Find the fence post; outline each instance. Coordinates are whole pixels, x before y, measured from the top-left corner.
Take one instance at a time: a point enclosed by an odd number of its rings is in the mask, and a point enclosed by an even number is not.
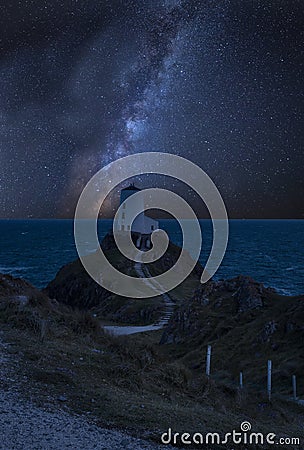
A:
[[[241,389],[243,389],[243,372],[240,372],[239,379],[240,390]]]
[[[295,401],[297,400],[297,395],[296,380],[296,375],[293,375],[292,378],[293,395],[294,402]]]
[[[272,383],[271,384],[272,378],[271,380],[272,374],[272,361],[270,360],[268,360],[268,364],[267,379],[267,386],[268,400],[271,401],[271,397]]]
[[[208,378],[210,375],[211,358],[211,345],[208,345],[207,350],[206,367],[206,374]]]

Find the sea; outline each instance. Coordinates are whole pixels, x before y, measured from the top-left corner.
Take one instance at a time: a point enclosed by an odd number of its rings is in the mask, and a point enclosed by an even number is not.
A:
[[[232,278],[241,274],[251,276],[256,280],[276,289],[279,293],[287,295],[304,295],[304,220],[229,220],[229,237],[227,251],[220,267],[214,276],[215,280]],[[25,279],[38,288],[43,288],[54,278],[61,267],[77,258],[77,253],[74,241],[73,226],[73,220],[61,220],[0,220],[0,273],[8,274]],[[203,265],[207,260],[212,244],[212,225],[210,220],[200,220],[203,239],[203,244],[200,256],[200,261]],[[160,220],[160,227],[166,231],[171,241],[182,246],[182,232],[176,220]],[[98,235],[101,240],[111,228],[112,220],[99,220],[98,227]]]

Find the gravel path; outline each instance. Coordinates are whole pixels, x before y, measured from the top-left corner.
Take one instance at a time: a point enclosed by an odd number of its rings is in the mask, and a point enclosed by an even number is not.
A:
[[[169,449],[169,446],[162,446],[143,440],[134,438],[126,433],[101,428],[89,422],[88,418],[84,416],[77,416],[65,411],[53,409],[46,409],[39,407],[21,398],[18,389],[20,381],[16,375],[18,362],[15,355],[10,355],[7,351],[9,344],[4,342],[0,333],[0,450],[63,450],[67,449],[80,450],[146,450]]]
[[[89,423],[85,418],[73,416],[63,411],[52,412],[41,409],[29,403],[25,403],[8,393],[1,393],[0,426],[0,450],[60,450],[68,449],[79,450],[90,450],[94,449],[103,450],[138,450],[142,449],[153,450],[160,448],[168,448],[163,446],[158,446],[145,441],[134,438],[124,433],[116,431],[103,429]]]

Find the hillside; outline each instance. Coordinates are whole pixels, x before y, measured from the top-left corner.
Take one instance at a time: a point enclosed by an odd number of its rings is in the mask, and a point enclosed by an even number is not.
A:
[[[79,259],[78,259],[61,268],[54,279],[48,285],[44,291],[49,297],[55,299],[59,302],[72,307],[84,310],[89,310],[102,320],[107,321],[111,321],[128,324],[145,325],[155,321],[159,318],[162,312],[163,304],[163,300],[162,296],[139,300],[115,295],[105,289],[96,283],[87,273],[83,267]],[[117,248],[112,234],[108,234],[102,241],[101,246],[107,258],[118,270],[131,276],[138,276],[134,268],[134,263],[121,255]],[[166,254],[156,262],[151,264],[147,264],[148,270],[154,275],[162,273],[170,268],[178,259],[181,249],[177,246],[170,242]],[[202,268],[198,262],[193,272],[184,285],[191,291],[193,290],[193,285],[198,286]],[[179,296],[184,296],[184,291],[179,287],[173,291],[172,299],[177,302],[179,301]],[[94,253],[88,257],[94,258]]]
[[[274,289],[267,288],[248,277],[240,276],[234,279],[217,282],[209,282],[208,286],[203,286],[175,312],[161,338],[161,344],[166,344],[172,353],[190,369],[199,374],[205,369],[203,356],[206,352],[207,345],[212,345],[212,371],[214,379],[236,385],[240,371],[243,372],[245,386],[254,390],[266,390],[266,368],[268,359],[273,360],[273,390],[279,394],[291,394],[291,375],[298,375],[299,385],[298,392],[304,395],[304,382],[302,375],[304,369],[303,352],[304,328],[304,296],[288,297],[278,295]]]
[[[64,409],[87,415],[99,426],[126,430],[137,437],[144,437],[159,441],[161,433],[170,427],[175,431],[191,433],[217,431],[222,433],[237,429],[244,420],[249,421],[255,431],[267,433],[271,430],[279,436],[303,437],[304,409],[300,404],[291,401],[290,377],[294,373],[301,375],[303,368],[301,344],[303,335],[301,320],[303,316],[302,297],[290,298],[281,297],[250,279],[242,277],[217,283],[211,282],[206,287],[197,285],[195,295],[190,295],[190,285],[179,288],[190,296],[178,304],[168,327],[163,331],[117,338],[103,332],[98,319],[88,311],[76,309],[53,300],[23,281],[7,276],[0,276],[0,319],[4,339],[11,344],[7,350],[18,362],[18,370],[15,377],[20,380],[16,387],[22,398],[32,398],[38,406]],[[267,400],[265,385],[266,380],[265,361],[270,357],[274,362],[273,398],[271,404]],[[211,377],[209,381],[204,374],[207,343],[213,346]],[[237,387],[237,376],[240,369],[244,371],[245,389],[241,392]],[[4,391],[9,388],[9,380],[2,379],[1,386]],[[303,391],[300,383],[299,394]]]

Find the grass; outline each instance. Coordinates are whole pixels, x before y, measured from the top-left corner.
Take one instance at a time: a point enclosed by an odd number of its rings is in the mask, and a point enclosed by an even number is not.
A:
[[[268,404],[262,391],[256,391],[253,396],[249,389],[241,394],[229,377],[226,365],[221,366],[217,355],[227,350],[227,345],[237,345],[233,332],[233,322],[227,320],[224,327],[213,331],[214,347],[214,357],[213,361],[214,377],[208,381],[203,373],[203,362],[205,355],[205,341],[196,336],[195,341],[182,344],[162,346],[158,344],[162,332],[148,333],[126,337],[113,337],[101,331],[98,320],[83,311],[77,311],[50,301],[43,296],[39,298],[32,298],[28,304],[22,307],[12,300],[0,299],[0,320],[7,339],[13,344],[10,351],[20,355],[19,373],[27,376],[23,386],[23,395],[30,397],[43,406],[56,403],[58,407],[65,406],[76,412],[87,413],[102,426],[123,428],[138,436],[158,440],[161,433],[170,427],[179,432],[206,432],[211,431],[228,432],[239,427],[240,423],[246,419],[252,423],[254,431],[275,432],[282,435],[303,436],[302,425],[304,410],[298,405],[287,401],[279,396],[275,396],[272,403]],[[193,289],[190,284],[176,295],[181,300],[186,291]],[[211,323],[218,318],[210,305]],[[234,335],[242,335],[242,322]],[[62,396],[67,400],[63,403],[58,399]],[[202,324],[206,318],[202,313]],[[193,368],[194,361],[199,366]]]

